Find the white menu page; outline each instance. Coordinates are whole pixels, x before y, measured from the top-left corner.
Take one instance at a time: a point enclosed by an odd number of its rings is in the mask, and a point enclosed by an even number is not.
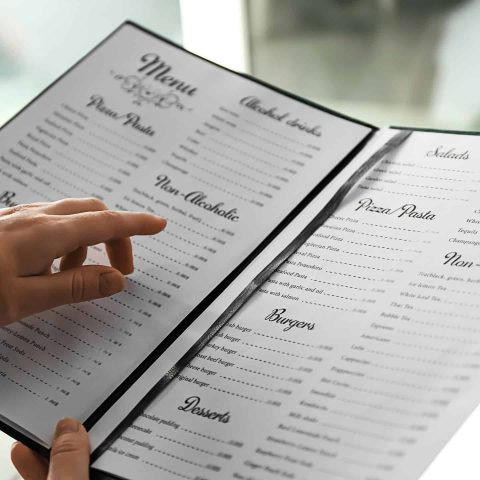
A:
[[[154,479],[160,476],[196,480],[233,478],[237,479],[416,480],[480,400],[480,330],[479,326],[480,244],[479,165],[480,137],[416,131],[405,144],[375,167],[341,205],[337,212],[274,274],[264,286],[93,466],[124,478]],[[361,155],[354,161],[358,167],[364,159]]]
[[[0,417],[47,446],[56,420],[67,415],[86,420],[187,315],[257,247],[325,176],[370,132],[370,128],[303,103],[200,59],[127,23],[0,131],[0,208],[35,201],[48,201],[69,197],[98,196],[114,209],[151,211],[166,217],[169,225],[159,236],[135,239],[136,272],[128,278],[126,291],[109,299],[68,306],[34,316],[0,329]],[[88,262],[106,262],[102,247],[93,247]]]

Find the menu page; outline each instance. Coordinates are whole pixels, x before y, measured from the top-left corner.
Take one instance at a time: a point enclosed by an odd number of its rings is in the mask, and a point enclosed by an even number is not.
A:
[[[136,272],[128,278],[126,292],[105,300],[73,305],[36,315],[0,329],[0,415],[48,444],[56,419],[68,415],[85,420],[183,320],[201,300],[226,278],[372,129],[305,104],[202,60],[127,23],[43,94],[0,132],[0,207],[7,207],[22,203],[91,196],[102,199],[113,209],[150,211],[168,218],[168,228],[157,237],[134,239]],[[88,263],[107,262],[102,247],[91,247]]]
[[[299,479],[416,480],[480,400],[480,331],[478,327],[480,268],[478,259],[480,212],[478,204],[480,137],[416,131],[398,151],[388,156],[369,173],[335,213],[278,271],[154,402],[94,465],[121,478],[155,478],[161,475],[193,480],[234,478],[254,480],[280,478]]]

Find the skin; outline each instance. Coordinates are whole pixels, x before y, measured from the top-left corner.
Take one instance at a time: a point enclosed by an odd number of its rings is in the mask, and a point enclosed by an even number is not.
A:
[[[155,235],[165,228],[166,222],[163,218],[143,212],[120,212],[109,210],[104,203],[96,199],[67,199],[51,203],[34,203],[0,210],[0,316],[0,325],[6,325],[33,314],[63,305],[101,298],[120,292],[124,287],[124,275],[133,272],[133,258],[130,237],[136,235]],[[56,428],[49,462],[20,443],[14,443],[11,452],[12,461],[24,480],[88,480],[90,447],[87,433],[81,423],[74,419],[67,418],[60,421]],[[104,243],[111,265],[83,265],[86,259],[88,247]],[[60,272],[53,274],[51,268],[55,259],[60,259]]]
[[[87,433],[82,424],[73,418],[65,418],[58,423],[56,428],[49,461],[41,457],[20,443],[13,444],[11,451],[11,458],[20,475],[26,480],[89,480],[89,467],[90,447]]]

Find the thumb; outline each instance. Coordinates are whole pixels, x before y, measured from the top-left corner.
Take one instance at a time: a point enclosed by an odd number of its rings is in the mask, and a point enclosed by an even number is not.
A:
[[[89,465],[90,449],[88,435],[82,424],[78,421],[72,418],[65,418],[57,424],[51,451],[49,469],[47,480],[89,480]]]
[[[16,291],[28,298],[28,302],[24,301],[17,301],[18,307],[17,317],[21,318],[49,309],[63,305],[96,299],[112,295],[121,291],[124,287],[124,277],[122,273],[112,267],[92,265],[88,265],[63,271],[52,275],[25,277],[18,279],[18,287]]]

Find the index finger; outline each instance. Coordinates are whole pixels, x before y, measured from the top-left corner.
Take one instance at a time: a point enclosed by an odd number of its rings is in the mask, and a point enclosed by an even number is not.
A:
[[[87,212],[69,215],[55,215],[50,217],[52,221],[49,227],[53,229],[57,240],[54,245],[56,258],[84,246],[90,246],[102,243],[109,243],[115,240],[136,235],[151,235],[159,233],[166,226],[166,219],[149,213],[139,212],[130,212],[105,210],[103,211]]]

